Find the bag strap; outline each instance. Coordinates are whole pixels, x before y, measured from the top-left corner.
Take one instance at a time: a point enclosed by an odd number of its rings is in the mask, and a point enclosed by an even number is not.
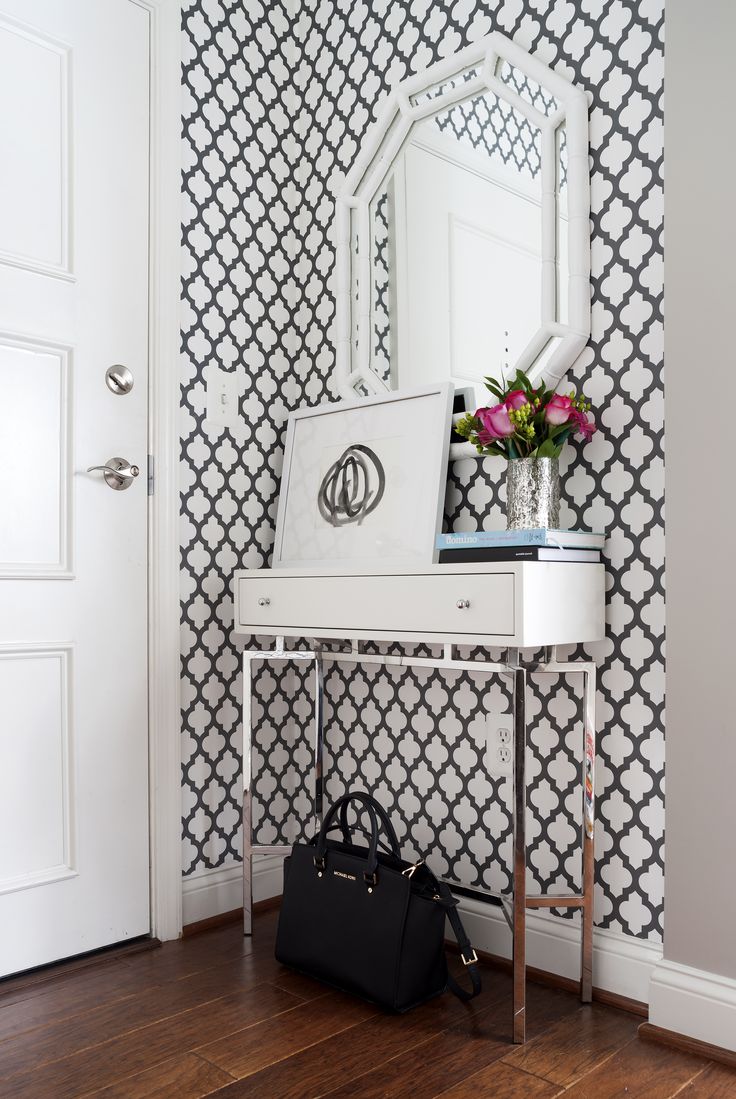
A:
[[[437,881],[437,890],[442,904],[445,910],[459,947],[461,958],[470,978],[472,989],[469,991],[464,988],[448,973],[447,988],[460,999],[467,1002],[479,995],[482,990],[482,981],[478,966],[478,960],[477,955],[469,939],[457,910],[458,903],[447,885],[443,882]]]
[[[345,843],[351,843],[351,830],[348,820],[348,812],[351,802],[361,803],[361,806],[355,805],[356,813],[360,814],[360,808],[365,807],[369,812],[372,807],[383,827],[386,836],[387,844],[379,836],[379,846],[400,861],[401,856],[399,842],[395,830],[388,814],[381,804],[369,794],[363,791],[352,791],[340,799],[340,825]]]
[[[378,861],[377,852],[379,833],[379,820],[374,805],[373,799],[366,795],[365,800],[371,823],[371,827],[364,878],[368,884],[375,885]],[[327,850],[327,836],[332,827],[337,823],[336,818],[342,806],[346,801],[350,801],[353,795],[347,794],[333,803],[324,818],[316,840],[314,861],[318,869],[323,869]]]

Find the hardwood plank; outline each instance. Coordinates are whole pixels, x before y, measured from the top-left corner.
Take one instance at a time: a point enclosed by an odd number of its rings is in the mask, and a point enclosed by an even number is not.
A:
[[[637,1018],[613,1008],[582,1006],[573,1014],[553,1025],[539,1037],[507,1053],[504,1063],[567,1087],[593,1069],[635,1038],[639,1023]]]
[[[157,947],[154,957],[142,960],[137,952],[134,960],[129,953],[122,960],[104,955],[97,964],[79,968],[63,964],[50,967],[47,980],[20,988],[0,986],[0,1041],[61,1019],[66,1019],[162,985],[226,963],[231,958],[237,966],[244,955],[254,955],[251,964],[254,979],[260,983],[272,977],[285,987],[284,981],[289,971],[278,965],[272,957],[271,943],[273,928],[259,917],[257,939],[242,936],[242,929],[228,928],[225,935],[201,934],[196,945],[173,942]],[[285,990],[298,993],[296,986]]]
[[[377,1014],[378,1008],[361,1000],[334,991],[312,1002],[302,1004],[274,1018],[243,1031],[239,1031],[206,1045],[196,1047],[197,1054],[225,1070],[234,1078],[245,1077],[333,1036]]]
[[[678,1094],[678,1099],[736,1099],[736,1069],[730,1068],[720,1064],[712,1063]]]
[[[233,1079],[226,1072],[188,1052],[180,1057],[173,1058],[106,1088],[85,1093],[99,1099],[195,1099],[208,1095]]]
[[[450,1089],[441,1093],[442,1099],[477,1099],[481,1096],[491,1096],[495,1099],[550,1099],[554,1096],[561,1095],[562,1091],[558,1085],[531,1075],[500,1061],[475,1074]]]
[[[274,1096],[280,1099],[305,1099],[309,1096],[324,1095],[371,1070],[375,1066],[403,1054],[414,1046],[435,1037],[453,1023],[464,1017],[470,1026],[474,1016],[481,1013],[474,1004],[466,1005],[450,995],[444,995],[404,1015],[382,1013],[343,1032],[227,1086],[217,1093],[218,1099],[235,1099],[242,1096]]]
[[[263,983],[264,967],[270,974],[276,966],[269,958],[259,959],[252,954],[232,961],[144,991],[139,996],[129,996],[122,1001],[109,1003],[81,1015],[65,1018],[33,1032],[33,1042],[29,1043],[22,1035],[0,1043],[0,1078],[11,1076],[49,1061],[68,1056],[81,1049],[101,1043],[119,1035],[222,997],[239,989],[250,988]]]
[[[306,1001],[314,1000],[335,993],[334,989],[321,982],[285,967],[281,967],[280,971],[277,971],[269,982]]]
[[[49,1095],[56,1099],[70,1099],[95,1088],[99,1089],[152,1067],[169,1058],[191,1051],[194,1047],[277,1015],[299,1003],[294,996],[272,986],[263,985],[241,991],[156,1022],[7,1079],[0,1086],[3,1099],[39,1099]]]
[[[84,971],[101,967],[136,956],[143,952],[155,951],[161,948],[160,940],[147,936],[142,936],[129,942],[120,943],[12,975],[0,979],[0,996],[24,998],[44,989],[49,983],[75,976]]]
[[[141,944],[128,944],[124,949],[112,948],[97,955],[87,955],[51,965],[30,973],[0,980],[0,1008],[29,999],[52,994],[61,989],[72,989],[86,980],[103,984],[110,974],[121,970],[138,975],[138,988],[185,976],[235,956],[262,950],[275,934],[275,919],[272,927],[266,916],[259,919],[258,937],[243,936],[242,931],[232,926],[198,936],[194,942],[185,944],[182,939],[162,944],[155,940],[146,940]]]
[[[0,1041],[62,1019],[68,1019],[98,1007],[105,1003],[119,1002],[141,991],[141,978],[133,968],[116,963],[77,973],[73,980],[51,983],[34,995],[16,1001],[11,995],[6,999],[0,996]]]
[[[623,1096],[627,1099],[669,1099],[699,1074],[708,1063],[701,1058],[650,1044],[635,1039],[594,1071],[579,1080],[565,1092],[565,1099],[616,1099]]]
[[[54,966],[54,973],[45,980],[29,985],[14,986],[0,981],[0,1009],[16,1004],[53,995],[64,989],[69,990],[85,986],[88,982],[104,984],[110,973],[131,972],[132,968],[125,959],[115,959],[100,961],[97,965],[85,967],[80,970]]]
[[[454,1024],[440,1034],[404,1052],[387,1063],[379,1066],[329,1092],[330,1099],[377,1099],[389,1095],[394,1099],[415,1099],[420,1081],[422,1095],[434,1095],[457,1084],[483,1067],[501,1059],[508,1053],[512,1039],[511,1006],[508,989],[503,988],[499,999],[488,1003],[487,1010],[483,1010],[483,1000],[478,1002],[477,1014]],[[575,998],[552,989],[542,988],[530,992],[528,1030],[530,1036],[541,1032],[564,1013],[578,1011],[579,1003]]]
[[[271,928],[264,917],[259,920],[258,938],[242,937],[242,929],[228,928],[226,934],[208,933],[185,945],[180,941],[165,944],[150,954],[120,961],[113,961],[77,972],[59,973],[57,979],[19,993],[0,994],[0,1043],[6,1038],[119,1001],[133,994],[141,996],[149,989],[159,988],[173,981],[181,981],[216,967],[230,966],[235,970],[249,970],[251,983],[284,982],[289,971],[274,960],[272,946],[275,924]]]
[[[133,959],[128,963],[145,979],[152,983],[181,978],[228,960],[247,955],[261,956],[263,944],[254,937],[243,936],[241,928],[233,925],[203,933],[190,940],[181,939],[163,944],[161,949]],[[264,937],[269,946],[272,941],[270,934]]]

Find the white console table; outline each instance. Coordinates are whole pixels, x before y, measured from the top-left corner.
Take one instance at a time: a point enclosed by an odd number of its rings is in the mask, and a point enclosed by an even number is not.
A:
[[[556,659],[555,646],[602,640],[604,633],[604,570],[603,565],[528,561],[430,566],[421,571],[358,570],[352,573],[285,569],[240,571],[235,574],[235,635],[274,635],[275,647],[264,650],[246,650],[243,655],[244,734],[243,775],[244,933],[252,932],[252,858],[254,853],[281,853],[289,848],[252,844],[251,728],[251,677],[253,661],[286,660],[315,664],[315,812],[320,823],[323,805],[323,664],[328,661],[413,666],[506,675],[513,681],[513,887],[511,895],[483,897],[502,906],[513,936],[513,1041],[525,1041],[525,920],[527,908],[581,908],[580,996],[585,1003],[592,999],[592,962],[594,855],[595,665],[588,661],[561,662]],[[582,836],[582,891],[572,895],[526,895],[526,684],[529,673],[579,673],[583,676],[584,730],[581,758],[583,817]],[[443,655],[436,658],[364,652],[361,641],[423,642],[441,646]],[[490,646],[508,650],[505,661],[459,659],[456,646]],[[285,638],[310,638],[309,649],[285,649]],[[523,661],[523,650],[545,650],[543,660]],[[344,642],[341,649],[324,649],[319,639]]]

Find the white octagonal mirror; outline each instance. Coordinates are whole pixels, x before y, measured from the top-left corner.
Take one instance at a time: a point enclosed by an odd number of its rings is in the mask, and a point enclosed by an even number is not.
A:
[[[449,379],[459,388],[475,390],[468,403],[486,403],[485,377],[513,374],[517,367],[551,385],[559,381],[586,344],[590,331],[590,270],[588,101],[585,93],[501,34],[495,33],[396,86],[360,152],[337,199],[337,378],[342,396],[367,395],[398,388],[412,388]]]

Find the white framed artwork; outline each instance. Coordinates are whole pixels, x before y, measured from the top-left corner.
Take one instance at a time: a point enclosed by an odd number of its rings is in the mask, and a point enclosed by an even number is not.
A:
[[[435,538],[442,522],[452,418],[453,386],[449,382],[414,390],[299,409],[289,415],[272,567],[325,567],[341,571],[367,564],[408,568],[436,562]]]

